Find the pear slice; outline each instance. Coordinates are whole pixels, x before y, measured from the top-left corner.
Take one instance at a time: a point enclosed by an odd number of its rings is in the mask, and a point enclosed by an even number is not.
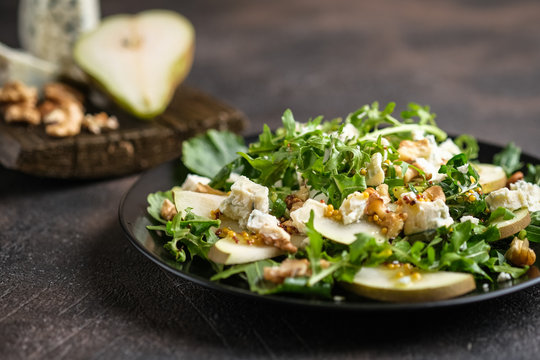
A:
[[[501,220],[494,220],[489,224],[497,227],[500,233],[500,237],[501,239],[509,237],[519,232],[524,229],[530,224],[531,220],[530,214],[527,208],[522,208],[524,209],[517,210],[513,212],[515,216],[514,218],[507,220],[499,219]]]
[[[226,237],[216,242],[213,247],[209,250],[208,258],[216,263],[228,265],[240,264],[267,259],[286,254],[286,252],[276,247],[264,245],[250,245],[239,242],[235,242],[232,238]],[[294,235],[291,237],[291,241],[296,247],[301,247],[305,238],[304,236]]]
[[[295,225],[300,231],[304,231],[305,225],[309,220],[311,211],[314,211],[314,227],[320,234],[329,239],[342,244],[348,245],[352,243],[356,240],[355,234],[362,233],[372,236],[379,241],[385,241],[385,237],[381,232],[381,228],[375,224],[360,220],[359,222],[348,224],[347,225],[324,216],[327,205],[309,198],[302,207],[290,213],[290,215]]]
[[[178,212],[183,212],[187,208],[192,208],[192,212],[197,215],[209,218],[212,218],[212,212],[219,208],[219,206],[226,196],[217,195],[205,193],[200,193],[186,190],[182,190],[178,187],[174,187],[172,191],[175,205]]]
[[[105,90],[118,104],[137,117],[145,119],[150,119],[163,112],[169,103],[176,88],[189,72],[193,58],[195,36],[193,26],[186,18],[175,12],[163,10],[151,10],[134,15],[116,15],[106,18],[96,29],[81,36],[75,44],[73,56],[77,64]]]
[[[482,191],[486,194],[499,189],[506,186],[507,178],[505,173],[502,167],[490,164],[474,164],[473,166],[479,175],[479,182],[482,187]]]
[[[208,258],[216,263],[228,265],[239,264],[272,258],[285,253],[284,251],[278,248],[270,246],[251,245],[239,243],[237,243],[231,238],[227,237],[217,241],[209,251]]]
[[[470,274],[465,273],[441,271],[437,272],[431,272],[419,271],[420,278],[416,280],[411,279],[411,276],[399,277],[400,269],[390,269],[385,266],[377,267],[364,267],[356,274],[352,283],[341,284],[349,290],[362,296],[378,300],[393,302],[413,302],[434,301],[452,298],[468,293],[476,288],[474,277]]]

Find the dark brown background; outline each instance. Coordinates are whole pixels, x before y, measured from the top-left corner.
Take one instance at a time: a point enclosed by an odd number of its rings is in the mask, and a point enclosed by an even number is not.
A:
[[[394,358],[537,358],[540,347],[540,289],[536,287],[500,299],[454,309],[398,314],[319,313],[296,308],[276,307],[210,291],[167,274],[130,247],[120,228],[116,213],[119,199],[138,176],[91,182],[72,182],[37,179],[0,168],[0,358],[274,358]],[[502,145],[513,140],[529,153],[540,156],[540,4],[536,1],[329,1],[129,1],[101,2],[104,15],[150,8],[174,8],[192,19],[198,33],[195,63],[187,82],[243,110],[252,121],[245,134],[257,132],[265,122],[276,128],[283,110],[289,106],[299,120],[318,115],[343,116],[368,101],[396,101],[401,110],[409,100],[431,105],[438,116],[439,125],[452,134],[468,132],[483,140]],[[0,1],[0,41],[16,47],[16,1]]]

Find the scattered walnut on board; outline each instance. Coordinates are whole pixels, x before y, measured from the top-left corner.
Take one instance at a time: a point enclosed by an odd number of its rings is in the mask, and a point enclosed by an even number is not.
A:
[[[4,84],[0,90],[0,103],[4,104],[21,103],[25,103],[36,104],[38,97],[37,89],[35,87],[31,87],[27,86],[21,82],[17,81],[12,81]]]
[[[27,86],[22,83],[17,81],[5,83],[0,89],[0,107],[4,114],[5,121],[8,123],[26,123],[32,125],[39,125],[41,122],[41,115],[39,111],[36,107],[38,96],[36,88]]]
[[[81,127],[84,114],[82,107],[77,102],[72,102],[60,108],[54,110],[44,118],[44,122],[47,123],[45,130],[48,135],[55,137],[62,137],[73,136],[79,134],[81,130]]]
[[[10,123],[25,123],[33,125],[45,124],[45,133],[53,137],[65,137],[78,135],[83,127],[93,134],[99,134],[106,130],[115,130],[119,128],[118,119],[103,112],[96,114],[85,114],[84,104],[84,95],[76,89],[64,83],[54,82],[46,84],[43,89],[44,99],[38,107],[38,90],[34,87],[30,87],[18,81],[5,83],[0,89],[0,109],[4,114],[5,122]]]
[[[118,129],[119,125],[118,119],[114,116],[109,116],[106,112],[101,112],[94,115],[90,114],[86,114],[83,119],[82,124],[85,129],[94,134],[100,134],[104,130],[114,130]]]

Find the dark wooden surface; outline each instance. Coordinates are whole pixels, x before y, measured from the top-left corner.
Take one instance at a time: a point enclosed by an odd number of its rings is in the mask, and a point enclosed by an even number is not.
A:
[[[395,314],[330,313],[275,306],[210,291],[167,274],[137,252],[124,237],[117,220],[117,207],[122,194],[137,180],[137,175],[106,181],[75,181],[43,180],[0,168],[0,359],[68,358],[213,359],[242,358],[296,358],[355,359],[359,358],[452,359],[536,359],[540,350],[540,287],[536,287],[500,299],[453,309]],[[197,45],[194,68],[186,83],[211,94],[244,111],[252,122],[246,133],[257,132],[265,121],[275,128],[284,109],[290,107],[299,119],[322,114],[330,117],[344,115],[366,102],[395,100],[401,109],[410,100],[432,105],[443,128],[453,133],[468,132],[483,140],[501,144],[513,140],[532,155],[540,156],[540,4],[536,1],[328,1],[203,1],[183,2],[156,0],[102,2],[103,13],[133,12],[150,7],[175,8],[191,18],[197,30]],[[1,1],[0,6],[0,41],[16,46],[16,1]]]
[[[67,179],[91,179],[110,178],[142,171],[180,156],[182,147],[182,141],[211,128],[241,132],[247,123],[245,117],[240,111],[205,93],[186,86],[179,86],[167,109],[153,120],[143,121],[137,119],[112,104],[108,104],[106,108],[86,109],[90,113],[104,111],[118,118],[119,129],[98,134],[93,134],[83,131],[74,137],[54,138],[46,134],[44,126],[16,126],[6,123],[0,118],[0,162],[3,166],[36,176]]]

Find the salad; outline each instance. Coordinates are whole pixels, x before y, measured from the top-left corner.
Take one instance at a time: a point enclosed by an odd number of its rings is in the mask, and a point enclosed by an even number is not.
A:
[[[176,261],[183,262],[198,258],[207,262],[213,272],[212,281],[223,281],[235,277],[243,280],[250,290],[263,295],[281,293],[297,296],[337,299],[336,294],[344,290],[377,300],[398,302],[433,301],[464,295],[478,287],[488,289],[494,285],[525,277],[537,258],[529,242],[540,242],[540,165],[521,163],[519,148],[511,143],[488,164],[477,163],[478,145],[472,136],[462,135],[452,140],[437,125],[429,107],[411,103],[400,115],[394,115],[395,103],[382,107],[374,103],[362,107],[344,118],[325,121],[320,116],[305,122],[296,122],[290,109],[283,112],[282,127],[273,132],[266,124],[257,141],[246,146],[241,138],[231,133],[212,130],[183,143],[183,163],[191,172],[183,183],[169,190],[148,194],[148,213],[156,222],[147,228],[163,235],[166,249]]]

